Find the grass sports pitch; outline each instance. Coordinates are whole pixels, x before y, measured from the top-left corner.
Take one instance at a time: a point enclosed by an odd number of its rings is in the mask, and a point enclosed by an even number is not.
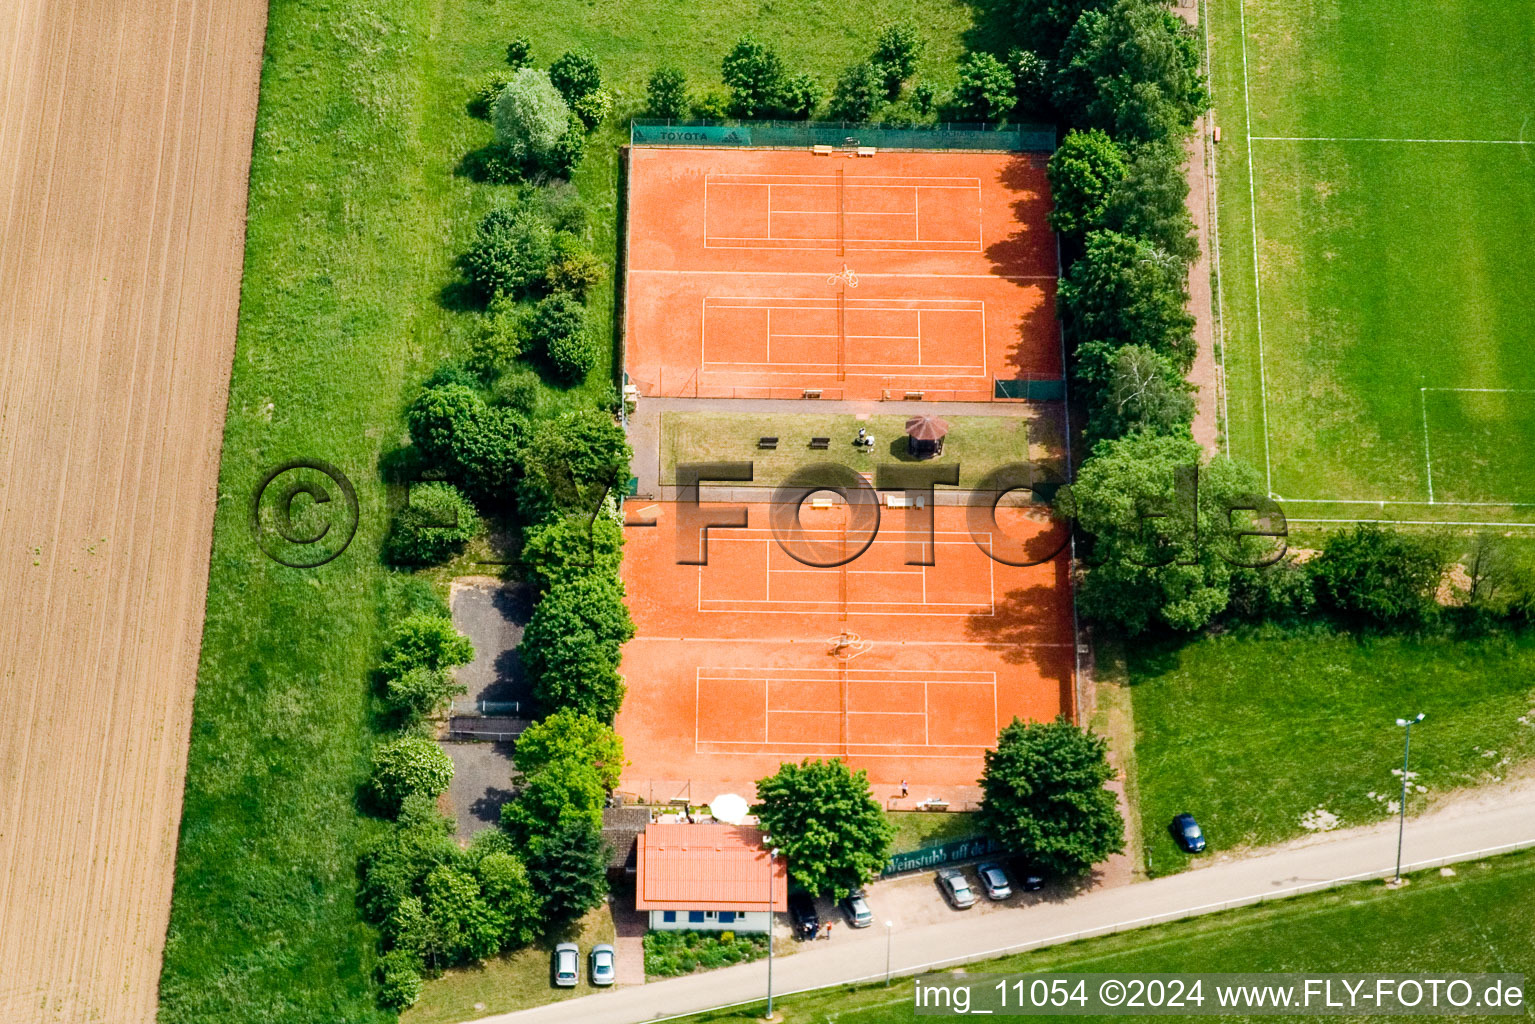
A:
[[[1219,125],[1219,290],[1229,391],[1225,410],[1230,453],[1257,466],[1295,523],[1387,518],[1402,521],[1535,524],[1535,362],[1526,356],[1535,331],[1535,251],[1527,242],[1535,216],[1535,0],[1318,0],[1300,4],[1263,0],[1212,0],[1207,9]]]

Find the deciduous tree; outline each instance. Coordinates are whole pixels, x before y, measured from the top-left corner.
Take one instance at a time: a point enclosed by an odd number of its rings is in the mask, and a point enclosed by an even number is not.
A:
[[[782,848],[791,880],[810,891],[840,899],[873,878],[885,864],[894,832],[878,803],[872,797],[865,771],[851,772],[842,761],[805,760],[798,764],[784,763],[776,774],[757,781],[758,803],[752,809],[775,846]]]

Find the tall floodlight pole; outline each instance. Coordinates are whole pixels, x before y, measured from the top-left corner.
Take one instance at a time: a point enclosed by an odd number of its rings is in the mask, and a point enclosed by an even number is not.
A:
[[[893,928],[893,921],[887,920],[885,923],[887,934],[887,952],[886,979],[885,983],[887,987],[891,984],[891,959]]]
[[[1412,726],[1423,721],[1426,715],[1421,712],[1411,719],[1398,718],[1395,723],[1404,729],[1404,755],[1400,804],[1399,809],[1399,837],[1394,881],[1399,884],[1401,880],[1401,865],[1405,827],[1405,812],[1408,788],[1408,769],[1410,753],[1410,734]]]
[[[774,863],[777,855],[781,852],[779,848],[773,847],[769,851],[768,922],[767,935],[768,939],[767,1004],[766,1019],[771,1020],[773,1016],[773,989],[772,982],[773,958],[774,904],[775,872]]]

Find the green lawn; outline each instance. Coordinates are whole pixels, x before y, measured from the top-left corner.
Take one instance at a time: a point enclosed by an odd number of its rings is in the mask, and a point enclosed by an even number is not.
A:
[[[1411,885],[1395,892],[1378,883],[1363,883],[1336,890],[1124,933],[968,966],[970,972],[1064,971],[1069,972],[1271,972],[1514,973],[1535,974],[1535,948],[1529,941],[1529,919],[1535,912],[1535,855],[1527,853],[1456,866],[1453,878],[1429,871],[1413,877]],[[899,981],[890,987],[840,988],[775,1001],[786,1024],[879,1024],[934,1019],[914,1014],[911,981]],[[688,1017],[687,1021],[746,1024],[762,1016],[758,1005]],[[1245,1019],[1166,1015],[1158,1020]],[[1120,1020],[1082,1016],[1070,1020]]]
[[[385,624],[408,607],[434,599],[430,590],[378,566],[391,497],[380,480],[380,462],[405,440],[401,412],[418,382],[472,330],[477,313],[460,307],[453,263],[481,214],[506,194],[458,172],[463,157],[491,140],[491,128],[464,113],[474,85],[502,64],[509,39],[529,35],[541,66],[574,45],[593,49],[618,93],[619,113],[592,141],[575,181],[592,214],[588,242],[612,267],[618,234],[617,148],[649,73],[662,61],[681,65],[699,82],[717,81],[719,58],[748,28],[779,45],[793,66],[812,68],[829,84],[843,65],[863,56],[885,18],[915,16],[930,44],[919,74],[948,86],[971,12],[964,5],[887,1],[833,8],[812,0],[694,6],[626,0],[550,3],[481,0],[272,0],[251,175],[244,283],[222,461],[205,626],[171,921],[162,976],[160,1019],[168,1024],[356,1024],[393,1017],[375,1008],[375,937],[356,908],[356,858],[375,822],[359,812],[356,799],[376,733],[368,682]],[[317,570],[289,569],[267,560],[249,535],[249,501],[263,473],[289,459],[320,459],[339,467],[357,488],[361,525],[347,553]],[[596,401],[611,385],[608,352],[581,387],[545,396],[546,411]],[[590,302],[599,325],[612,325],[612,274]],[[429,990],[426,1006],[452,1002]]]
[[[1524,238],[1535,219],[1535,144],[1529,121],[1535,106],[1535,0],[1323,0],[1301,4],[1262,0],[1208,0],[1217,119],[1225,134],[1218,150],[1222,290],[1232,453],[1265,471],[1291,517],[1420,519],[1444,521],[1531,521],[1535,509],[1506,506],[1535,502],[1535,460],[1526,453],[1535,423],[1535,365],[1525,356],[1535,309],[1535,254]]]
[[[968,812],[886,811],[886,818],[895,827],[895,836],[890,847],[892,853],[911,852],[922,848],[980,834],[982,830],[975,822],[975,814]]]
[[[859,420],[852,414],[780,413],[662,413],[661,468],[663,482],[675,482],[675,466],[680,462],[719,461],[750,461],[754,467],[754,484],[773,487],[798,467],[831,461],[871,474],[878,464],[959,465],[959,487],[975,487],[986,473],[1004,464],[1024,461],[1032,455],[1039,461],[1060,457],[1064,444],[1048,444],[1061,433],[1040,420],[1016,416],[946,416],[950,429],[942,456],[919,460],[909,454],[904,426],[908,415],[871,415]],[[851,444],[861,426],[876,438],[874,451],[866,453]],[[807,447],[812,437],[831,438],[830,449],[816,452]],[[775,450],[758,449],[758,439],[766,436],[780,438]],[[1031,439],[1031,424],[1043,425],[1046,437]]]
[[[1424,711],[1428,719],[1414,730],[1411,768],[1426,791],[1409,798],[1409,813],[1453,789],[1496,780],[1535,754],[1535,638],[1359,638],[1322,630],[1300,633],[1247,629],[1190,641],[1140,644],[1128,654],[1128,668],[1136,734],[1136,778],[1148,869],[1153,875],[1181,869],[1188,857],[1177,851],[1166,828],[1175,813],[1195,813],[1215,850],[1277,842],[1307,832],[1303,817],[1319,809],[1345,827],[1382,819],[1399,794],[1403,736],[1394,719]]]

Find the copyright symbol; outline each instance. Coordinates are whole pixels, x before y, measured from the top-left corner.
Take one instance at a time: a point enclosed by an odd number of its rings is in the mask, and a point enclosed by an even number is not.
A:
[[[346,550],[356,533],[359,519],[359,507],[355,489],[344,473],[324,461],[303,459],[286,462],[269,471],[254,490],[251,513],[251,532],[258,545],[272,560],[292,568],[314,568],[332,561]]]
[[[1118,1006],[1124,1001],[1126,993],[1124,983],[1117,980],[1111,979],[1106,981],[1100,986],[1099,997],[1104,1006]]]

